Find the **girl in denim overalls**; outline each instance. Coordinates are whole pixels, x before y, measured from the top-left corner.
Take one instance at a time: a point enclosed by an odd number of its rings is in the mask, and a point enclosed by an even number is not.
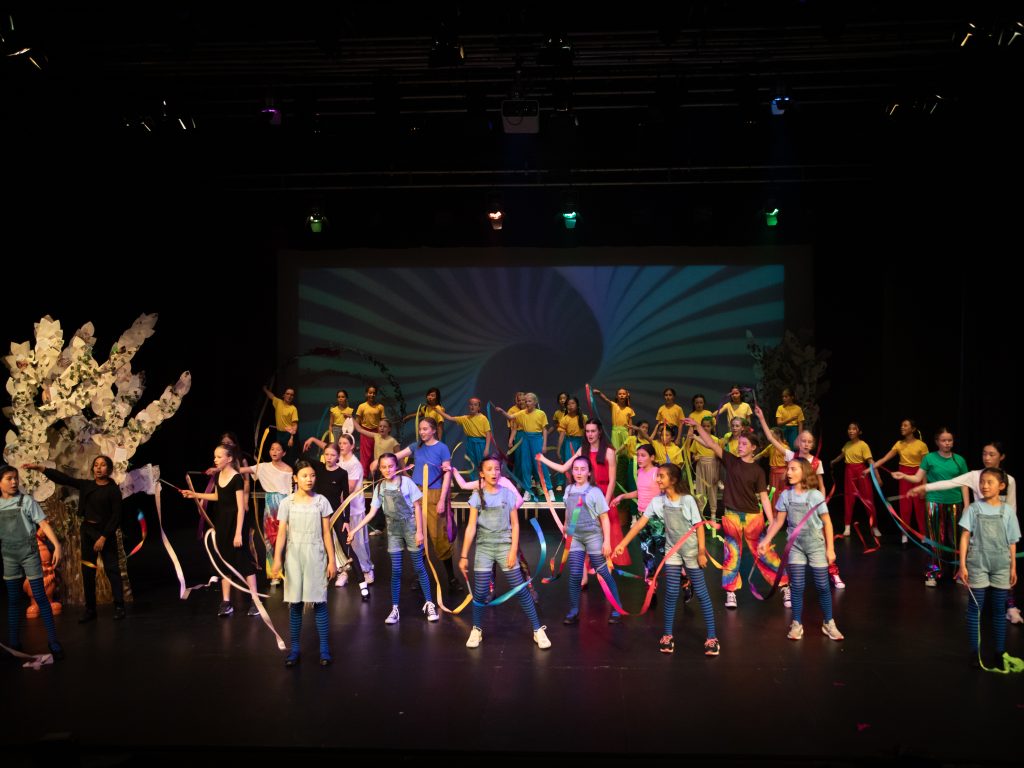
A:
[[[771,545],[772,540],[784,522],[788,522],[788,540],[792,540],[797,526],[813,506],[817,508],[799,532],[790,549],[787,568],[791,590],[792,608],[792,621],[787,637],[792,640],[800,640],[804,633],[802,621],[803,595],[806,583],[806,568],[810,567],[823,613],[822,633],[837,642],[844,639],[833,618],[831,592],[829,584],[829,565],[835,562],[833,528],[817,474],[809,461],[802,458],[794,458],[787,463],[787,478],[791,486],[782,493],[776,505],[776,510],[784,514],[776,515],[757,548],[763,557]]]
[[[981,472],[979,483],[981,499],[971,504],[962,516],[959,525],[963,529],[959,541],[960,580],[969,586],[972,596],[968,603],[967,617],[971,643],[975,654],[979,653],[980,617],[987,596],[991,594],[992,604],[994,650],[1003,662],[1003,670],[1007,672],[1024,672],[1024,662],[1005,653],[1006,627],[1005,613],[1008,591],[1016,584],[1016,545],[1021,533],[1015,510],[999,498],[1007,486],[1005,471],[997,468],[986,468]]]
[[[579,602],[585,557],[589,556],[592,565],[608,586],[615,601],[621,605],[617,588],[606,563],[611,559],[611,532],[608,514],[609,508],[604,493],[590,483],[592,468],[588,458],[578,457],[572,461],[571,470],[574,484],[566,489],[564,500],[566,513],[566,532],[572,539],[569,557],[570,579],[569,587],[570,599],[570,610],[563,621],[567,626],[579,623]],[[614,607],[608,622],[614,624],[621,623],[621,615]]]
[[[422,493],[407,475],[397,479],[398,459],[394,453],[384,453],[379,460],[378,467],[384,478],[374,489],[370,511],[362,521],[349,532],[347,542],[351,543],[355,535],[372,520],[379,510],[383,508],[387,521],[388,550],[392,566],[391,589],[392,609],[384,623],[395,624],[399,622],[399,602],[402,568],[402,551],[408,550],[414,566],[420,587],[426,599],[423,610],[429,621],[436,622],[439,618],[433,599],[423,557],[424,525],[421,503]]]
[[[33,497],[19,493],[19,472],[13,466],[3,466],[0,470],[0,541],[2,548],[4,579],[8,600],[8,644],[13,650],[21,651],[20,634],[22,595],[22,580],[27,578],[47,632],[49,649],[54,659],[64,659],[64,651],[57,639],[51,606],[45,591],[42,566],[36,534],[37,525],[54,547],[52,564],[55,569],[61,559],[61,545],[41,508]]]
[[[283,499],[278,509],[279,527],[271,570],[273,576],[279,579],[282,569],[282,558],[287,547],[285,565],[284,602],[290,604],[290,632],[291,648],[285,662],[285,666],[295,666],[299,660],[303,604],[309,603],[313,605],[320,646],[320,664],[325,667],[332,663],[328,639],[327,585],[336,575],[336,563],[330,519],[333,513],[330,502],[315,491],[316,470],[310,462],[298,461],[295,469],[296,492]]]
[[[684,565],[700,603],[706,627],[705,656],[717,656],[721,651],[716,635],[713,610],[703,573],[708,561],[705,546],[705,532],[702,524],[665,563],[666,586],[663,610],[664,618],[664,633],[659,643],[660,652],[674,653],[673,627]],[[703,522],[699,507],[687,490],[679,466],[667,464],[657,468],[656,481],[660,494],[652,499],[639,519],[616,548],[616,553],[623,548],[652,520],[661,520],[664,526],[666,546],[670,549],[697,524]]]
[[[481,480],[469,501],[470,514],[464,536],[459,567],[464,577],[468,582],[468,553],[475,538],[474,576],[473,627],[466,645],[471,648],[479,647],[483,637],[483,621],[493,568],[496,564],[502,569],[510,586],[514,589],[523,584],[523,577],[517,562],[519,539],[518,509],[522,502],[520,497],[509,489],[498,485],[501,462],[497,457],[489,457],[483,460],[480,470]],[[550,648],[551,644],[546,635],[545,628],[541,625],[534,601],[529,592],[523,587],[517,592],[520,603],[532,625],[534,642],[542,649]]]

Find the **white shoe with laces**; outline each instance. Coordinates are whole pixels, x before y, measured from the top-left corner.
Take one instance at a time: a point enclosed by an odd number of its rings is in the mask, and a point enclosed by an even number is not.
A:
[[[848,538],[851,534],[851,526],[846,526],[844,530],[843,536]]]
[[[782,588],[783,596],[784,608],[792,608],[791,591],[790,587],[786,586]]]
[[[533,639],[540,649],[548,649],[551,647],[551,643],[546,634],[546,626],[542,626],[540,629],[533,633]]]
[[[736,596],[734,592],[727,592],[725,600],[725,607],[731,609],[736,609],[738,605]]]
[[[400,619],[399,607],[397,605],[393,605],[392,609],[388,616],[385,620],[385,624],[390,625],[397,624]]]
[[[341,588],[346,586],[348,582],[348,573],[344,571],[338,575],[335,581],[335,586]]]
[[[476,648],[480,646],[483,636],[482,629],[474,626],[472,629],[466,644],[466,648]]]
[[[837,641],[842,641],[844,638],[843,634],[838,630],[834,619],[832,619],[822,625],[822,632],[831,639]]]
[[[799,640],[803,638],[804,634],[804,629],[802,623],[793,620],[786,638],[793,640]]]

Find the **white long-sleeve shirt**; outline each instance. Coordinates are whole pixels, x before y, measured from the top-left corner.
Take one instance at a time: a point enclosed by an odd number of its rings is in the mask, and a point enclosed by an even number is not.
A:
[[[980,478],[982,470],[975,470],[947,480],[929,483],[924,486],[926,491],[934,491],[949,490],[961,487],[967,487],[971,489],[975,501],[981,500],[980,487]],[[1016,510],[1017,508],[1015,479],[1007,474],[1008,485],[1005,494],[1006,502]]]

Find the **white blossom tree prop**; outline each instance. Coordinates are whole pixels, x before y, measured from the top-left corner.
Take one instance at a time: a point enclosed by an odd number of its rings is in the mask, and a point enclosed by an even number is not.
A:
[[[18,467],[29,462],[55,467],[74,477],[91,477],[91,464],[98,455],[109,455],[114,461],[113,478],[125,492],[139,485],[128,471],[129,461],[141,444],[147,441],[162,422],[175,414],[191,385],[190,372],[183,372],[176,383],[134,416],[129,415],[140,401],[144,386],[144,373],[133,373],[130,362],[145,340],[153,334],[158,315],[143,314],[123,333],[102,365],[93,358],[95,342],[93,325],[89,322],[77,331],[65,347],[61,324],[47,315],[35,325],[35,342],[11,343],[11,354],[3,359],[11,374],[6,386],[12,404],[3,410],[15,428],[6,434],[3,456],[8,463]],[[68,598],[72,602],[81,602],[80,568],[77,525],[70,519],[56,521],[68,544],[62,569]],[[21,489],[47,505],[48,511],[59,511],[54,484],[35,471],[21,472]],[[78,505],[76,493],[63,500],[73,513]],[[119,546],[123,554],[119,530]]]

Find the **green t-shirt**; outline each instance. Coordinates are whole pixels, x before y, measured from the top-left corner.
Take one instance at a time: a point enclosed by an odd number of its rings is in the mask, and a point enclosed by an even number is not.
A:
[[[922,460],[920,467],[926,474],[926,482],[934,482],[952,479],[968,472],[967,464],[962,457],[954,453],[949,458],[945,458],[936,451],[927,454]],[[943,504],[956,504],[962,502],[962,493],[960,487],[948,490],[927,492],[926,497],[928,502]]]

